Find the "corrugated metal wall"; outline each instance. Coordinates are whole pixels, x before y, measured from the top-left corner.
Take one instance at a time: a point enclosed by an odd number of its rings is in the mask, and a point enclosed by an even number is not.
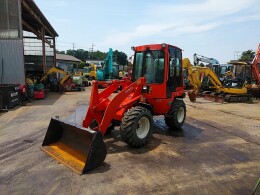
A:
[[[0,0],[0,39],[16,39],[21,38],[21,34],[20,17],[20,1],[18,0]]]
[[[24,64],[23,45],[22,40],[0,40],[0,84],[15,84],[19,83],[21,84],[25,84]]]

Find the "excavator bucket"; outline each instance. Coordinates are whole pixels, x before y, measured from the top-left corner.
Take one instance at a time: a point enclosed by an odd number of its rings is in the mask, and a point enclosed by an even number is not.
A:
[[[191,102],[195,102],[196,100],[196,96],[197,96],[195,92],[193,91],[195,90],[189,90],[188,92],[188,96]]]
[[[79,174],[83,174],[84,173],[100,166],[104,161],[106,157],[107,151],[101,132],[97,131],[93,131],[90,129],[73,125],[65,122],[56,118],[52,118],[49,125],[48,129],[43,142],[41,149],[51,156],[57,160],[70,168]]]

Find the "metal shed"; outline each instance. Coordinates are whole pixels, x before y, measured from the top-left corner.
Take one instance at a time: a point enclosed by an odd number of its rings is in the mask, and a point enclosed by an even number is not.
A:
[[[16,83],[25,84],[25,76],[29,69],[31,71],[33,70],[45,73],[48,67],[46,62],[50,62],[50,66],[55,64],[56,58],[55,39],[58,35],[57,33],[45,17],[33,0],[0,0],[0,84],[18,84]],[[31,40],[35,40],[40,48],[37,52],[33,51],[36,48],[30,46]],[[31,56],[38,59],[38,64],[33,62],[32,58],[24,56]],[[46,53],[46,47],[48,51]],[[51,55],[45,55],[49,53]]]

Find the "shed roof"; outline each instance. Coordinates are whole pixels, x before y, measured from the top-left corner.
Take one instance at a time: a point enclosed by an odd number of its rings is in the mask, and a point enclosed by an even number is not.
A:
[[[57,33],[46,18],[45,17],[39,8],[33,0],[21,0],[22,13],[23,25],[23,29],[28,31],[30,32],[32,31],[30,27],[32,27],[36,31],[41,32],[41,27],[44,27],[45,31],[45,34],[48,36],[54,37],[58,37],[58,35]]]
[[[81,60],[74,57],[74,56],[63,54],[56,54],[56,60],[59,61],[69,61],[76,62],[80,62]]]

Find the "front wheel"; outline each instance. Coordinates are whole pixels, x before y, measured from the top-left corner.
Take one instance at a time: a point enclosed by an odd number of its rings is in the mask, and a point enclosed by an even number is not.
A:
[[[182,101],[184,100],[175,99],[170,109],[166,115],[165,113],[165,122],[168,127],[173,130],[178,130],[182,127],[186,117],[186,107],[184,102]]]
[[[129,145],[135,147],[141,147],[147,144],[152,134],[153,124],[153,119],[151,114],[149,110],[145,108],[140,106],[137,106],[132,108],[125,113],[121,123],[120,129],[120,133],[123,140]]]

